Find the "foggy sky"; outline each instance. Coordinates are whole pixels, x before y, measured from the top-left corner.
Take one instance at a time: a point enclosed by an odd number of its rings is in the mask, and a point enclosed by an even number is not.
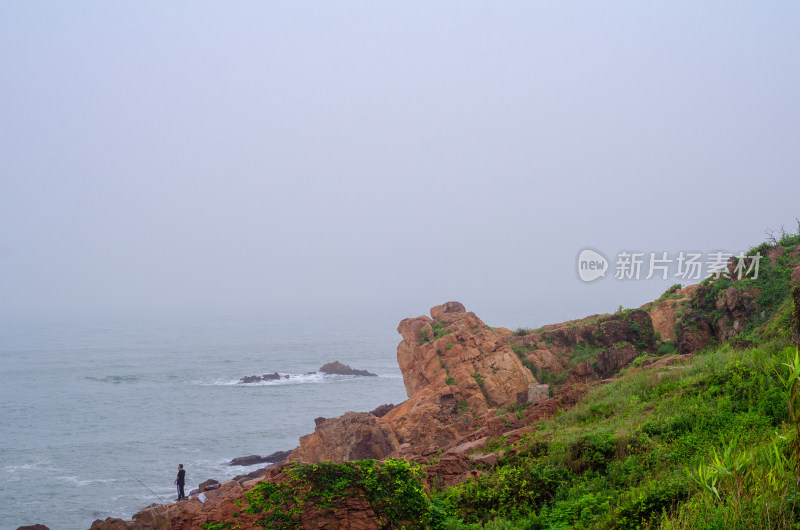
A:
[[[589,245],[611,255],[619,251],[745,250],[763,240],[765,228],[795,227],[799,186],[800,5],[793,2],[239,2],[2,2],[0,17],[0,317],[219,314],[332,311],[387,311],[410,317],[446,300],[459,300],[490,323],[531,326],[643,304],[675,281],[601,281],[587,286],[575,277],[576,252]]]

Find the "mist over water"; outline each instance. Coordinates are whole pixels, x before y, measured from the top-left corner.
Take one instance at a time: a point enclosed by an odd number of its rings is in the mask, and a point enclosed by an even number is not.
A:
[[[0,514],[0,529],[39,522],[55,529],[86,529],[96,518],[129,517],[152,502],[175,500],[173,481],[179,462],[187,468],[187,492],[209,477],[222,481],[263,466],[229,467],[226,463],[234,457],[294,449],[300,436],[314,430],[314,417],[335,417],[349,410],[368,411],[383,403],[398,403],[407,397],[396,361],[396,321],[377,315],[353,317],[327,316],[296,318],[147,321],[32,323],[4,323],[0,328],[0,422],[3,435],[0,447],[0,494],[5,502]],[[335,360],[376,373],[378,377],[324,376],[315,372],[322,364]],[[236,384],[240,377],[276,371],[290,378],[245,385]]]

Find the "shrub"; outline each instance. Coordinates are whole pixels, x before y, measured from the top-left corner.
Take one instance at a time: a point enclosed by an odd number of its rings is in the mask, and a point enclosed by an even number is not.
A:
[[[678,353],[678,349],[674,342],[670,340],[661,343],[657,350],[658,355],[672,355]]]
[[[338,508],[347,497],[363,495],[368,499],[377,516],[389,527],[428,528],[431,522],[431,505],[419,479],[421,472],[419,465],[396,459],[388,459],[379,465],[373,460],[366,460],[336,463],[326,461],[315,464],[294,464],[286,473],[286,479],[280,483],[262,482],[245,494],[249,505],[244,511],[251,514],[264,514],[258,523],[265,528],[297,528],[304,507],[311,504],[316,508]]]

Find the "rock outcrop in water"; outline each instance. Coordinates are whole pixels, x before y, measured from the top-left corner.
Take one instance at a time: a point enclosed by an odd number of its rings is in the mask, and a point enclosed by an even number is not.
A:
[[[241,378],[238,384],[249,384],[264,381],[281,380],[282,376],[276,372],[275,373],[271,373],[260,375],[246,376]],[[288,378],[288,376],[283,376],[284,378]]]
[[[266,456],[252,455],[234,458],[227,464],[230,466],[248,466],[263,463],[279,464],[286,460],[286,459],[292,451],[278,451]]]
[[[333,375],[342,375],[365,376],[376,376],[378,375],[364,370],[353,369],[349,366],[339,362],[340,361],[336,361],[323,365],[319,370],[321,373]]]

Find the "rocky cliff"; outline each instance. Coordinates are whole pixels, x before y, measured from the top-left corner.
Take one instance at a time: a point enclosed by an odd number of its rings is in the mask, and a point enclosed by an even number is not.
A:
[[[290,456],[290,460],[310,463],[325,460],[337,462],[354,459],[386,457],[402,446],[425,449],[431,446],[443,447],[465,433],[474,419],[488,410],[515,404],[519,395],[527,395],[528,386],[536,380],[500,334],[496,333],[459,302],[450,302],[431,308],[430,315],[402,320],[397,329],[403,339],[398,346],[397,355],[409,399],[379,418],[369,413],[349,412],[340,417],[319,422],[314,432],[301,438],[300,445]]]

